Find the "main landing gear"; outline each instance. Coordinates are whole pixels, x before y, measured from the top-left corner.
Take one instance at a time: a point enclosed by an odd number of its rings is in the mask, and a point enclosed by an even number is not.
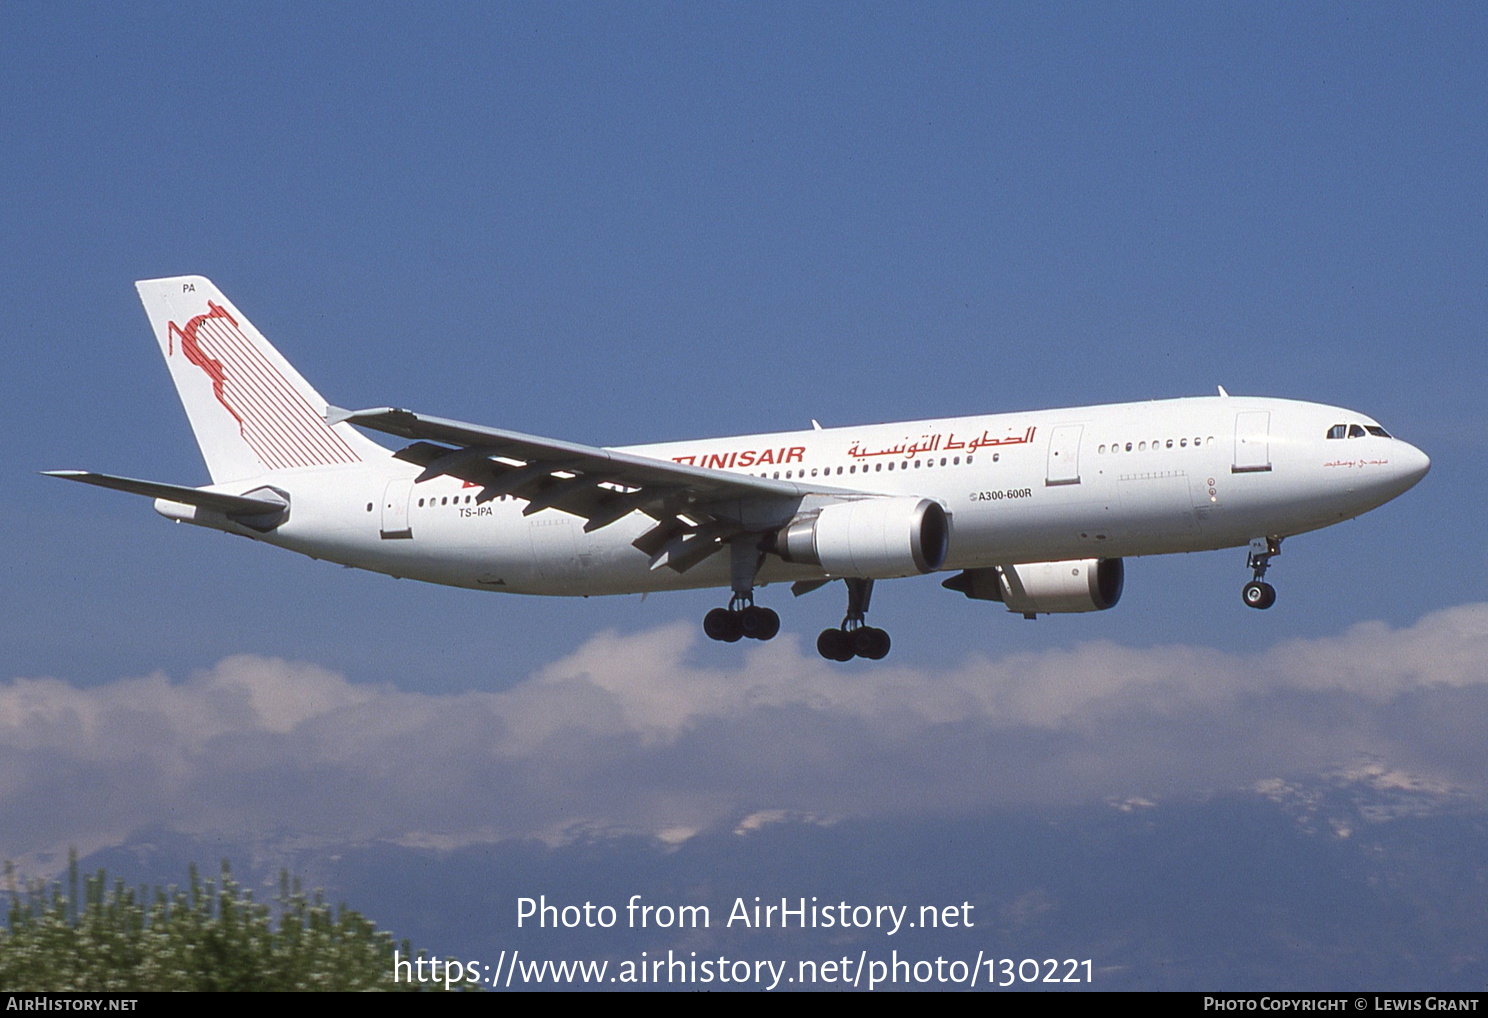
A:
[[[848,597],[847,613],[839,629],[824,629],[818,637],[817,648],[822,657],[844,663],[856,656],[879,661],[888,654],[892,642],[887,631],[864,625],[864,617],[868,609],[874,582],[872,579],[847,579]]]
[[[727,608],[715,608],[706,614],[703,624],[704,632],[711,639],[724,642],[735,642],[745,637],[761,640],[769,640],[778,634],[781,624],[778,614],[774,610],[742,602],[736,596]]]
[[[1262,579],[1269,567],[1271,558],[1281,553],[1281,538],[1257,538],[1250,541],[1247,566],[1253,570],[1253,579],[1242,588],[1242,599],[1247,606],[1258,609],[1267,609],[1275,603],[1276,592],[1273,586]]]
[[[730,556],[732,597],[728,608],[716,608],[706,614],[703,624],[704,633],[711,639],[731,643],[746,637],[763,641],[772,639],[778,634],[781,625],[779,616],[775,611],[755,605],[753,595],[754,580],[764,556],[757,546],[758,535],[741,535],[729,543]]]
[[[755,605],[753,596],[754,580],[765,555],[759,548],[758,535],[744,534],[729,542],[732,596],[728,608],[715,608],[707,613],[703,622],[704,633],[712,640],[732,643],[744,638],[770,640],[779,633],[781,622],[776,611]],[[888,632],[864,624],[874,584],[873,579],[845,579],[848,592],[847,611],[840,628],[823,630],[817,641],[818,652],[826,659],[845,662],[857,657],[879,661],[889,653],[891,642]],[[813,583],[807,589],[820,585]]]

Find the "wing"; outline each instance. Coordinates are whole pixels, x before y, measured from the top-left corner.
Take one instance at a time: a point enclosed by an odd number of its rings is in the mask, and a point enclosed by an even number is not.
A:
[[[393,455],[424,468],[417,481],[446,474],[480,486],[479,504],[505,494],[526,500],[524,516],[553,508],[585,519],[584,531],[594,532],[638,511],[656,523],[632,543],[650,556],[652,569],[665,565],[682,572],[707,558],[738,533],[772,531],[791,520],[808,494],[861,495],[851,490],[815,486],[700,468],[604,448],[587,446],[416,414],[403,409],[385,408],[351,411],[330,407],[326,414],[329,424],[344,422],[415,441]]]

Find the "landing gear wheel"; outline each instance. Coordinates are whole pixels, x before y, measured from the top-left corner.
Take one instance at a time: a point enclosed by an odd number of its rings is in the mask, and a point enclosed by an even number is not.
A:
[[[824,629],[818,637],[817,646],[820,655],[824,658],[841,662],[850,661],[855,655],[853,635],[839,628]]]
[[[1247,567],[1252,569],[1253,575],[1251,582],[1247,583],[1242,590],[1242,599],[1248,607],[1262,610],[1271,607],[1276,599],[1276,590],[1263,579],[1269,568],[1272,559],[1281,553],[1282,538],[1276,537],[1258,537],[1251,540],[1248,547]]]
[[[1276,597],[1276,591],[1271,584],[1260,581],[1253,581],[1246,584],[1242,591],[1242,597],[1245,604],[1250,607],[1257,609],[1267,609],[1275,603]]]
[[[716,608],[706,614],[703,624],[704,633],[711,639],[723,642],[736,642],[742,638],[744,633],[740,617],[741,613],[722,608]]]
[[[847,578],[846,582],[848,593],[847,611],[840,628],[823,630],[817,640],[818,651],[824,658],[844,662],[856,657],[879,661],[888,654],[891,643],[888,632],[864,624],[864,618],[869,606],[874,580],[865,578]]]
[[[773,639],[780,631],[780,620],[778,614],[770,609],[751,605],[737,612],[740,630],[743,636],[763,641]]]
[[[851,633],[853,647],[857,656],[872,660],[881,660],[888,654],[891,644],[889,634],[883,629],[865,626]]]

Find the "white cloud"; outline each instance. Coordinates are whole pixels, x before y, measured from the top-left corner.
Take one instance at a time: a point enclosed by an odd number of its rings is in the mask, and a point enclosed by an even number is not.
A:
[[[92,848],[149,825],[195,833],[300,834],[451,845],[510,836],[556,837],[594,827],[643,831],[672,839],[724,823],[746,829],[780,816],[842,817],[966,813],[1002,803],[1104,799],[1143,802],[1164,794],[1252,786],[1271,777],[1332,770],[1363,758],[1395,780],[1488,793],[1488,604],[1437,611],[1405,630],[1368,622],[1336,637],[1290,642],[1250,657],[1183,645],[1138,649],[1103,643],[985,660],[936,673],[892,664],[845,669],[822,661],[793,637],[744,648],[732,669],[693,663],[694,627],[676,625],[634,635],[600,634],[510,691],[431,695],[357,684],[316,666],[239,655],[179,684],[157,674],[82,690],[55,679],[18,679],[0,686],[0,848],[8,857],[69,844]]]

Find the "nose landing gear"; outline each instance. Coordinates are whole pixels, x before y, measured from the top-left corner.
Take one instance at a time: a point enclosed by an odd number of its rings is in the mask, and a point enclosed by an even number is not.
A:
[[[1272,606],[1276,599],[1276,592],[1274,587],[1263,579],[1270,565],[1270,558],[1281,553],[1281,538],[1257,538],[1250,541],[1247,566],[1253,570],[1253,579],[1242,588],[1242,599],[1247,606],[1263,610]]]
[[[865,625],[864,618],[870,602],[874,581],[870,579],[847,579],[848,595],[848,609],[841,626],[836,629],[824,629],[818,637],[817,648],[822,657],[844,663],[856,656],[878,661],[888,654],[891,644],[889,634],[884,630]]]

